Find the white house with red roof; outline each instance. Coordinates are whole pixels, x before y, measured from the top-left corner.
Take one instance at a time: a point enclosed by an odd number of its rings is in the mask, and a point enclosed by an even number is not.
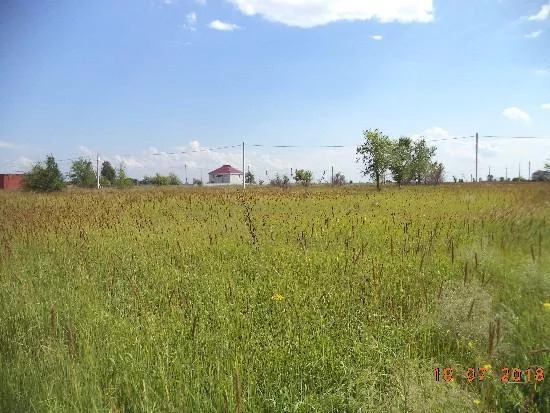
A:
[[[210,172],[209,173],[209,184],[243,184],[243,172],[235,168],[230,165],[224,165]]]

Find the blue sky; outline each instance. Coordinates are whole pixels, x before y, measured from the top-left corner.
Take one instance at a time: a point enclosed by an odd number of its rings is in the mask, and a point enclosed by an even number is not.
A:
[[[440,139],[473,135],[550,137],[550,1],[476,0],[384,0],[107,0],[81,1],[71,0],[5,0],[0,3],[0,172],[20,171],[51,153],[61,160],[97,154],[115,163],[124,162],[131,176],[171,172],[183,175],[185,162],[191,178],[227,162],[240,167],[240,148],[173,155],[151,155],[160,152],[175,152],[245,143],[267,145],[247,148],[247,165],[260,176],[289,172],[290,167],[311,169],[317,179],[332,166],[353,180],[361,180],[353,146],[361,142],[363,129],[378,128],[395,139],[402,135]],[[480,176],[485,177],[490,166],[495,176],[516,175],[520,164],[525,177],[529,160],[534,172],[550,157],[550,139],[528,140],[496,138],[480,138]],[[474,138],[432,141],[438,147],[437,158],[446,165],[448,179],[474,174]],[[298,144],[303,148],[277,149],[270,145]],[[320,145],[345,145],[340,149],[315,148]],[[71,161],[59,162],[66,171]]]

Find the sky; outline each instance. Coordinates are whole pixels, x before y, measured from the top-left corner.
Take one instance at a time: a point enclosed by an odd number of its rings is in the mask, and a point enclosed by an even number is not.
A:
[[[297,168],[312,169],[316,181],[330,176],[331,167],[357,182],[363,179],[354,153],[366,129],[378,129],[395,140],[401,136],[424,137],[437,147],[436,158],[445,165],[447,180],[475,175],[475,133],[479,133],[479,176],[485,180],[490,168],[493,176],[527,176],[529,161],[533,172],[550,159],[550,2],[546,0],[343,0],[93,0],[4,0],[0,2],[0,173],[23,171],[52,153],[65,173],[73,160],[81,156],[123,164],[131,177],[173,172],[184,178],[186,164],[189,181],[226,163],[242,169],[242,141],[246,152],[245,167],[264,180]],[[293,145],[297,148],[275,148],[279,145]],[[512,137],[534,137],[538,139],[516,139]]]

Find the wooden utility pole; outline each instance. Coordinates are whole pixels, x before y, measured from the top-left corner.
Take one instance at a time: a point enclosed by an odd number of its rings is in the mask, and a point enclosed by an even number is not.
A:
[[[331,166],[331,184],[334,184],[334,168],[335,167]]]
[[[242,161],[243,179],[243,191],[246,187],[245,171],[245,144],[243,140],[242,145]]]

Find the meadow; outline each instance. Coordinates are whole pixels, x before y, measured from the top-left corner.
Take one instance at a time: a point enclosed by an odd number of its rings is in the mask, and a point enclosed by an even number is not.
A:
[[[550,373],[550,186],[530,182],[526,184],[464,184],[386,188],[378,193],[370,186],[271,188],[200,188],[69,191],[60,194],[0,193],[0,411],[13,412],[145,412],[162,411],[207,412],[503,411],[550,412],[550,378],[536,380],[536,368]],[[533,370],[528,383],[501,382],[503,367]],[[464,371],[484,367],[488,371],[484,379],[467,380]],[[453,381],[444,380],[443,368],[453,368]],[[435,381],[435,368],[441,368],[441,380]]]

